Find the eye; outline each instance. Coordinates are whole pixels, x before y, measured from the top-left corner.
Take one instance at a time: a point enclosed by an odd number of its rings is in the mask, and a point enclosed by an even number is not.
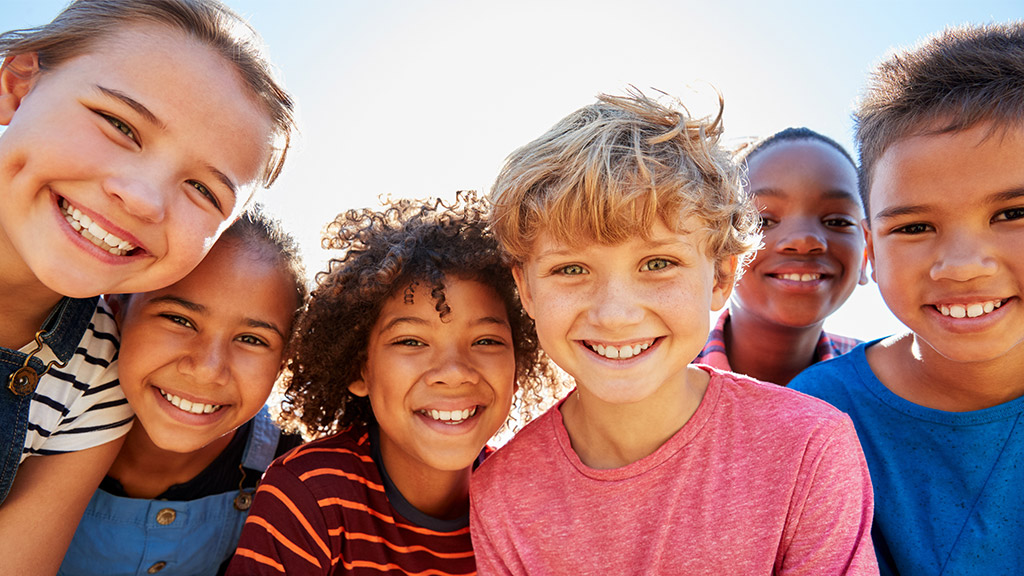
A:
[[[843,217],[829,217],[822,221],[825,226],[838,228],[851,227],[857,226],[857,223],[851,219]]]
[[[998,213],[993,217],[992,221],[1010,221],[1024,218],[1024,207],[1017,207],[1005,210]]]
[[[138,143],[138,140],[132,127],[125,122],[113,116],[100,112],[96,112],[116,129],[134,142]]]
[[[194,180],[188,180],[187,184],[195,188],[198,192],[212,203],[214,207],[220,210],[221,208],[221,204],[213,193],[202,183]]]
[[[898,227],[892,230],[892,233],[907,235],[919,235],[933,230],[932,226],[922,223],[912,223]]]
[[[188,328],[193,329],[195,328],[189,319],[179,315],[166,313],[160,315],[161,317],[166,319],[174,323],[182,326]]]
[[[246,334],[238,337],[237,340],[246,344],[257,346],[261,346],[265,347],[268,346],[267,342],[257,336],[253,335]]]
[[[392,342],[392,345],[396,346],[415,347],[422,347],[427,345],[423,342],[414,338],[402,338]]]
[[[770,228],[778,223],[777,221],[770,217],[763,215],[760,218],[760,225],[761,229],[766,229]]]
[[[586,273],[586,271],[581,265],[575,264],[570,264],[555,269],[553,273],[557,274],[569,276],[581,275]]]
[[[505,342],[495,338],[485,337],[479,339],[474,342],[474,345],[493,346],[504,346]]]
[[[655,271],[667,268],[673,264],[671,261],[663,258],[653,258],[643,263],[640,270],[649,271]]]

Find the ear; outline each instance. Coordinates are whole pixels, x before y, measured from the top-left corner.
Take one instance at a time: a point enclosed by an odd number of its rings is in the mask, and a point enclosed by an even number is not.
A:
[[[38,78],[39,72],[38,55],[34,52],[7,57],[0,66],[0,125],[9,125],[15,112]]]
[[[350,383],[348,387],[348,391],[356,396],[363,397],[368,397],[368,387],[366,383],[363,379],[359,379]]]
[[[870,278],[877,284],[875,268],[875,258],[871,231],[867,219],[862,219],[860,223],[862,229],[865,237],[865,264],[870,263]],[[862,268],[861,280],[861,284],[867,284],[867,267]]]
[[[517,263],[512,266],[511,270],[518,292],[521,303],[524,309],[531,318],[536,319],[534,312],[534,303],[532,297],[532,292],[529,284],[529,280],[524,269],[524,264]]]
[[[722,309],[728,301],[735,284],[736,275],[738,264],[738,257],[734,255],[722,261],[717,264],[717,276],[719,277],[713,289],[711,304],[711,311],[718,311]]]

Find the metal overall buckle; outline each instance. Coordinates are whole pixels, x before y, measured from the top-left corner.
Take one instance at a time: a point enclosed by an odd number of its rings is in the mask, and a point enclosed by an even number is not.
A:
[[[30,364],[31,359],[44,348],[44,344],[42,340],[46,333],[45,329],[36,332],[35,336],[36,348],[30,352],[28,354],[23,365],[8,377],[8,389],[17,396],[24,396],[32,393],[35,389],[39,379],[48,372],[51,367],[55,366],[59,368],[67,367],[68,361],[60,362],[57,360],[50,361],[45,367],[42,373],[38,373]]]

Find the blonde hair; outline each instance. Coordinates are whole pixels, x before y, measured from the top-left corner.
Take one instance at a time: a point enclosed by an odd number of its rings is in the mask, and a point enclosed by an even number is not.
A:
[[[49,23],[33,28],[9,31],[0,35],[0,58],[5,60],[21,54],[37,53],[41,70],[51,69],[90,50],[95,43],[133,23],[154,23],[178,30],[211,48],[234,65],[246,85],[271,119],[274,139],[261,179],[264,186],[269,188],[282,169],[295,125],[292,98],[275,79],[262,39],[238,14],[216,0],[74,0]]]
[[[612,245],[638,235],[646,237],[659,217],[669,228],[683,233],[683,222],[692,214],[700,218],[707,233],[706,253],[716,264],[716,280],[724,280],[722,262],[736,255],[741,266],[759,242],[757,210],[742,189],[739,167],[731,160],[730,153],[718,144],[722,131],[722,98],[716,118],[694,119],[677,99],[667,105],[632,89],[627,96],[598,95],[598,101],[567,116],[541,137],[510,154],[491,191],[494,231],[513,265],[526,262],[541,231],[569,245],[580,246],[590,242]]]

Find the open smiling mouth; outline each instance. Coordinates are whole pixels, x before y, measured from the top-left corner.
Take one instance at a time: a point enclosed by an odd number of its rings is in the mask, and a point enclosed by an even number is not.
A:
[[[419,410],[418,413],[429,417],[434,420],[450,425],[454,425],[461,424],[475,415],[479,406],[473,406],[472,408],[448,411],[449,410]]]
[[[628,359],[639,355],[645,351],[657,341],[656,339],[640,342],[634,344],[617,346],[597,344],[586,341],[583,342],[588,348],[603,357],[610,359]]]
[[[168,393],[161,389],[158,389],[161,395],[170,403],[180,410],[194,414],[210,414],[221,409],[224,405],[216,405],[193,402]]]
[[[83,237],[96,246],[116,256],[125,256],[137,247],[107,231],[72,205],[66,199],[61,198],[59,203],[62,214],[70,225]]]
[[[784,280],[799,282],[813,282],[822,279],[823,275],[821,274],[815,274],[786,273],[782,274],[769,274],[771,277]]]
[[[965,304],[951,304],[947,305],[943,304],[935,305],[935,307],[942,315],[958,319],[965,318],[976,318],[990,313],[1002,306],[1006,300],[998,299],[988,301]]]

